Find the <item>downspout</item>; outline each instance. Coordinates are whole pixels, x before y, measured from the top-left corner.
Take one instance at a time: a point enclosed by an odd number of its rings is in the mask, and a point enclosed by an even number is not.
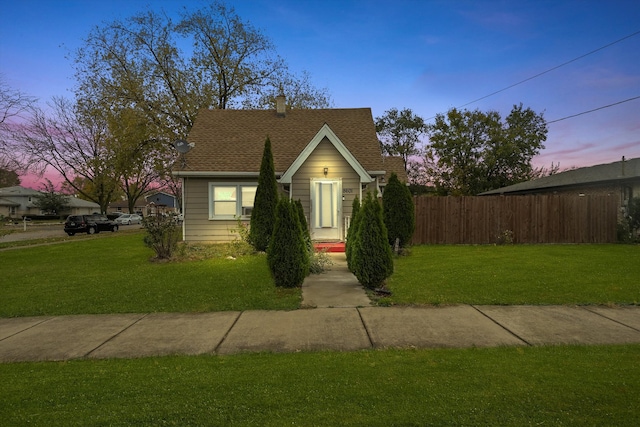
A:
[[[186,189],[186,183],[187,177],[183,177],[182,179],[181,177],[182,191],[182,204],[181,208],[182,218],[182,238],[183,242],[185,242],[186,236],[186,230],[185,211]]]

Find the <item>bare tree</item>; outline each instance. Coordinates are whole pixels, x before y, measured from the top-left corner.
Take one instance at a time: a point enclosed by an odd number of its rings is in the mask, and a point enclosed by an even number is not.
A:
[[[14,127],[24,119],[31,106],[36,102],[35,98],[13,89],[5,82],[4,78],[0,73],[0,169],[15,173],[25,168],[24,160],[18,147],[12,137]]]
[[[102,212],[106,212],[107,206],[113,199],[118,187],[119,172],[114,162],[115,156],[108,143],[106,122],[99,116],[83,116],[80,109],[70,101],[63,98],[54,98],[50,106],[53,113],[49,117],[40,107],[33,107],[29,117],[25,122],[18,125],[12,130],[12,138],[20,144],[21,149],[28,158],[30,167],[33,171],[41,173],[48,167],[58,172],[71,187],[87,199],[99,204]],[[85,183],[80,187],[79,182]]]

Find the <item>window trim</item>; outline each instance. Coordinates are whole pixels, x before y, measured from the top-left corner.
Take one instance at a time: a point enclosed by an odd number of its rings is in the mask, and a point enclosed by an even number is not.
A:
[[[242,187],[257,187],[258,183],[253,181],[245,182],[234,182],[217,181],[208,183],[208,205],[209,209],[208,218],[210,220],[234,220],[237,218],[246,219],[244,220],[250,219],[250,215],[242,215],[243,202],[242,197]],[[236,211],[235,215],[214,215],[214,187],[233,187],[236,186]]]

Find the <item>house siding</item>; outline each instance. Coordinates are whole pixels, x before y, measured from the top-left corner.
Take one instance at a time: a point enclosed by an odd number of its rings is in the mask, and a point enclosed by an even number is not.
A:
[[[344,238],[344,217],[351,217],[352,206],[354,198],[360,195],[360,177],[328,139],[324,138],[293,176],[291,186],[291,199],[301,201],[307,221],[311,220],[310,209],[310,180],[313,178],[342,179],[342,210],[340,214],[340,220],[341,238]],[[328,173],[325,178],[323,173],[324,167],[328,167]]]
[[[185,220],[183,223],[183,230],[185,241],[192,242],[223,242],[236,240],[240,236],[232,231],[237,227],[237,220],[213,220],[209,219],[209,183],[213,182],[220,183],[228,182],[231,183],[257,183],[256,179],[236,179],[225,181],[225,180],[202,178],[185,178],[184,186],[185,190],[183,197],[185,202]]]

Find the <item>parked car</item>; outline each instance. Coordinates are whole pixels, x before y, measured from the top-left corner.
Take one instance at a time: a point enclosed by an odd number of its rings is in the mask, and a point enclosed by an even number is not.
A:
[[[64,226],[64,230],[70,237],[78,233],[84,233],[91,234],[98,233],[101,231],[110,231],[115,232],[119,230],[119,226],[116,222],[109,220],[105,215],[95,214],[90,215],[70,215],[66,220]]]
[[[127,225],[134,224],[140,224],[142,220],[142,216],[135,214],[124,214],[117,217],[115,221],[119,224]]]
[[[124,214],[125,213],[119,212],[110,212],[112,213],[108,213],[107,216],[110,220],[114,220],[118,218],[120,216]]]

